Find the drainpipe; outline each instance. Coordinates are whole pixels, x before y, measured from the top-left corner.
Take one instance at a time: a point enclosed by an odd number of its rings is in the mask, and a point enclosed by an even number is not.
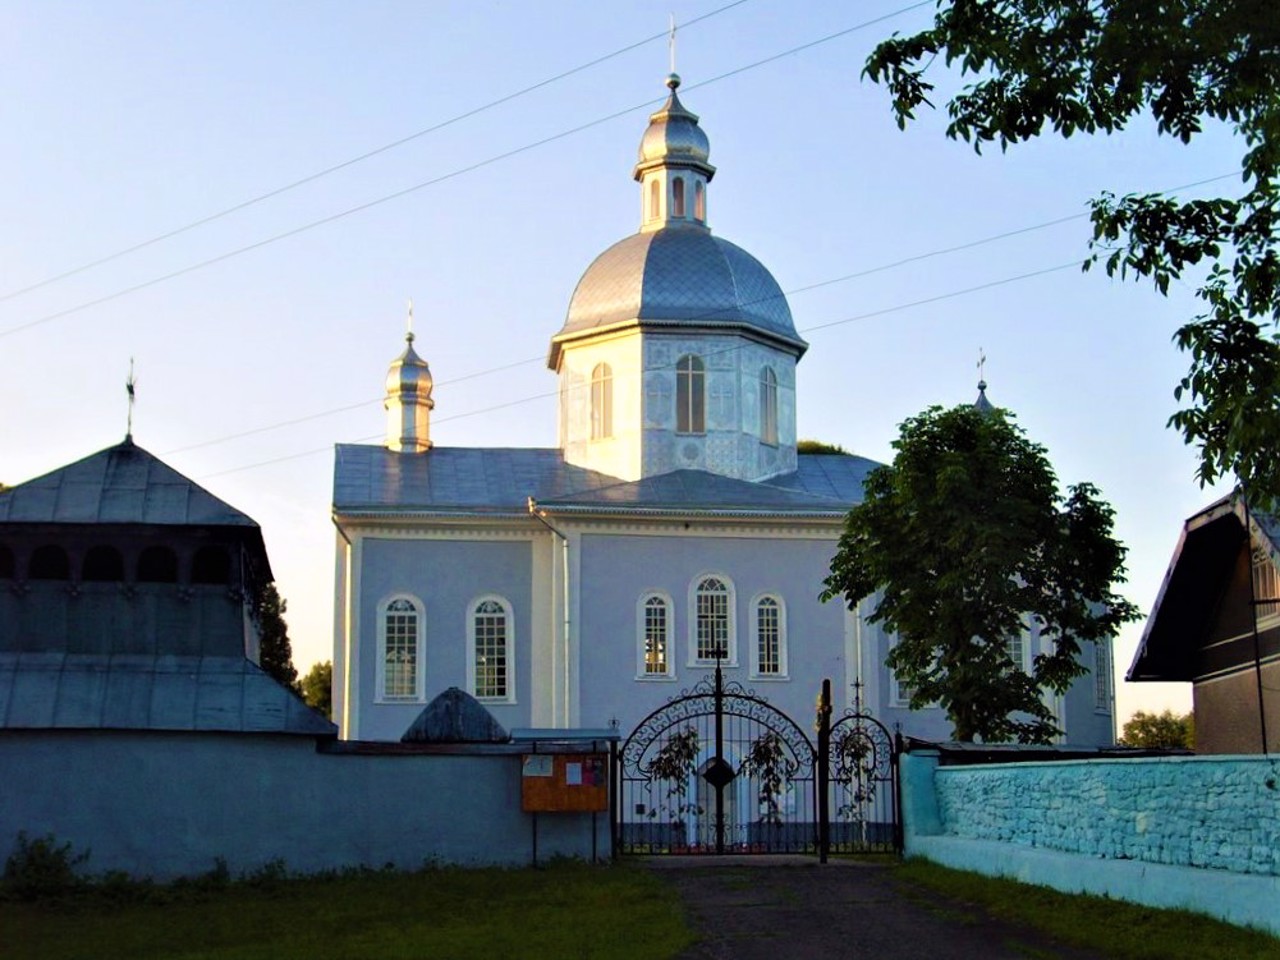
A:
[[[544,510],[539,509],[534,498],[530,495],[527,501],[528,513],[544,526],[553,534],[552,547],[553,556],[552,561],[554,570],[555,538],[559,539],[561,546],[563,602],[562,641],[563,676],[562,681],[563,697],[562,714],[564,727],[568,727],[570,722],[570,629],[571,625],[569,543],[566,535],[550,523]]]
[[[336,517],[331,517],[336,530],[347,545],[347,552],[344,561],[345,596],[342,627],[343,633],[343,703],[342,714],[340,718],[342,731],[349,733],[351,729],[350,721],[352,697],[351,679],[352,675],[351,650],[352,643],[350,615],[352,582],[351,573],[351,554],[353,543]]]

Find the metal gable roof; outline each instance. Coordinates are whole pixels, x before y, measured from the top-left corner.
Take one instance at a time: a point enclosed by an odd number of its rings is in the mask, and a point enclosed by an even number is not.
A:
[[[0,493],[0,522],[92,524],[97,523],[209,526],[259,527],[251,518],[217,498],[127,438],[123,442]]]

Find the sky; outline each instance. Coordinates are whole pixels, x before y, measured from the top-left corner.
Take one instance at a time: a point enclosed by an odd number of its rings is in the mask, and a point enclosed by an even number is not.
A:
[[[126,376],[136,363],[135,441],[260,523],[287,614],[297,667],[332,657],[334,537],[330,514],[334,443],[382,440],[385,370],[402,349],[407,299],[413,298],[418,349],[436,378],[432,441],[443,446],[555,446],[555,377],[544,362],[579,277],[599,252],[639,228],[640,196],[630,174],[647,118],[666,94],[668,16],[675,15],[682,102],[700,116],[718,170],[707,196],[712,230],[756,255],[780,282],[809,351],[798,368],[798,432],[885,462],[900,422],[929,406],[973,401],[981,350],[989,396],[1047,448],[1062,484],[1091,481],[1116,510],[1116,533],[1129,548],[1126,596],[1149,611],[1185,518],[1225,491],[1196,485],[1196,455],[1166,425],[1187,360],[1170,342],[1174,330],[1198,311],[1192,284],[1175,285],[1166,299],[1145,285],[1080,270],[1090,235],[1086,204],[1098,194],[1179,189],[1184,197],[1239,193],[1239,143],[1216,127],[1185,146],[1142,122],[1113,137],[1042,138],[1001,154],[945,138],[945,110],[928,111],[900,132],[884,91],[859,75],[877,40],[926,26],[933,4],[694,0],[241,3],[0,0],[0,181],[0,482],[20,483],[118,442],[126,432]],[[1117,683],[1118,712],[1190,708],[1190,685]],[[1117,681],[1130,663],[1142,630],[1131,624],[1116,642]],[[941,103],[963,81],[939,61],[929,69]]]

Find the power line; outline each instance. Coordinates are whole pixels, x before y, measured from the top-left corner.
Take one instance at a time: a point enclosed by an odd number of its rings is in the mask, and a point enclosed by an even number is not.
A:
[[[208,224],[402,146],[496,107],[507,103],[653,42],[669,36],[665,30],[599,57],[408,135],[186,224],[29,285],[0,296],[1,303],[84,272]],[[687,21],[681,26],[686,28],[744,4],[750,0],[734,0],[724,6]]]
[[[903,258],[869,268],[783,291],[782,297],[789,297],[854,279],[858,279],[941,256],[972,249],[995,242],[1085,218],[1088,213],[1077,213],[1010,230]],[[166,456],[215,445],[350,411],[382,402],[383,397],[377,397],[258,427],[166,451]],[[509,370],[543,360],[545,356],[539,355],[437,382],[434,387],[447,386]],[[1235,177],[1236,173],[1228,173],[1169,188],[1159,192],[1172,193]],[[717,312],[713,311],[700,315],[689,317],[690,322],[715,316]],[[742,306],[751,306],[774,298],[763,297],[745,302]],[[807,329],[823,329],[819,326]]]
[[[933,296],[807,327],[800,333],[808,333],[865,320],[978,292],[1020,281],[1039,277],[1072,268],[1079,269],[1080,260],[1072,261]],[[557,396],[559,391],[553,390],[513,400],[485,408],[435,419],[436,424],[469,418]],[[332,449],[332,443],[322,447],[203,475],[200,481],[327,452]],[[358,443],[379,438],[383,434],[374,434],[350,442]],[[739,349],[736,345],[719,352],[727,352]]]
[[[660,102],[664,98],[654,98],[595,119],[553,135],[523,145],[466,166],[246,245],[117,291],[0,331],[0,339],[121,298],[131,294],[208,267],[365,211],[546,145],[558,141]],[[934,0],[923,0],[893,12],[833,33],[721,74],[705,81],[687,85],[686,90],[699,89],[860,30],[917,8],[934,5]]]

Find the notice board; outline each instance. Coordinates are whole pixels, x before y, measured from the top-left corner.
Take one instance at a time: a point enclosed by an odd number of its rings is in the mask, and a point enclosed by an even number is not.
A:
[[[602,753],[574,754],[526,754],[522,756],[522,810],[526,812],[600,812],[608,810],[608,756]]]

